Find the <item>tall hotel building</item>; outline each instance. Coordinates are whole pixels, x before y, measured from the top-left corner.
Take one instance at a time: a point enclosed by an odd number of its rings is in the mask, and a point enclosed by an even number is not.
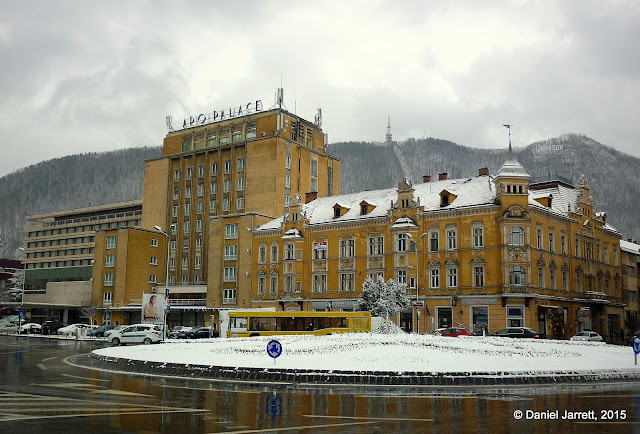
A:
[[[142,227],[148,230],[155,228],[160,237],[169,242],[168,275],[171,310],[168,323],[201,324],[206,314],[221,308],[250,307],[252,239],[254,229],[284,213],[291,201],[298,196],[310,199],[339,194],[340,161],[325,152],[326,142],[319,115],[313,123],[281,108],[262,110],[262,103],[258,101],[241,107],[185,121],[182,130],[169,132],[164,140],[162,157],[146,162],[142,222]],[[118,273],[131,258],[116,254],[109,263],[96,259],[93,292],[94,303],[100,307],[113,303],[111,321],[127,321],[127,314],[119,315],[117,311],[140,312],[141,287],[123,286],[105,299],[105,294],[117,287]],[[152,252],[144,252],[152,243],[143,243],[138,250],[139,258],[158,256]],[[105,265],[113,266],[114,274],[107,283],[101,276],[112,272]],[[157,272],[157,287],[164,287],[164,275]],[[119,236],[105,231],[97,237]],[[157,261],[160,269],[166,264],[163,258]],[[108,245],[97,238],[96,245]],[[113,300],[120,300],[117,307]]]

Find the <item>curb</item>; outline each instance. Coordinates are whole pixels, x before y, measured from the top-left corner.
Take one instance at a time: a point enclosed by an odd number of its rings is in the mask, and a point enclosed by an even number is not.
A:
[[[350,371],[231,367],[200,365],[187,365],[175,363],[153,362],[103,356],[90,353],[68,359],[70,362],[92,369],[101,369],[135,374],[168,376],[212,380],[231,380],[243,382],[269,382],[326,385],[359,386],[491,386],[556,385],[595,383],[611,381],[622,382],[640,382],[640,372],[602,371],[573,372],[569,371],[556,371],[543,374],[530,372],[446,372],[398,372],[376,371]]]

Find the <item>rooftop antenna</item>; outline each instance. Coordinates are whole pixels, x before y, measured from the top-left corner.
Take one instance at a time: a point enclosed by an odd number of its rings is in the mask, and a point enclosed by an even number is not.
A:
[[[511,129],[514,125],[510,123],[506,124],[504,124],[502,125],[508,129],[509,144],[508,153],[508,154],[510,158],[513,157],[512,145],[511,140]]]
[[[387,145],[391,145],[392,143],[392,138],[390,120],[390,116],[388,116],[388,122],[386,136],[386,143]]]
[[[172,115],[170,114],[166,116],[166,125],[168,129],[169,132],[173,132],[174,130],[173,126],[172,125]]]

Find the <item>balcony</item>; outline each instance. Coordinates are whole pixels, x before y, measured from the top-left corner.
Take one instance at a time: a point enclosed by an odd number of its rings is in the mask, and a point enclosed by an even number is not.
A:
[[[507,286],[506,285],[505,292],[508,293],[523,293],[528,294],[532,293],[532,288],[525,285],[519,285],[511,284]]]

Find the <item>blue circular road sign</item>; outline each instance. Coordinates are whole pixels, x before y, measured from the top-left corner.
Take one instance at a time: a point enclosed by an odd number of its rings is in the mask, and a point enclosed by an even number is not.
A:
[[[275,340],[271,340],[267,345],[267,352],[269,356],[275,359],[276,358],[280,356],[282,352],[282,346],[279,341]]]
[[[636,336],[633,340],[633,349],[636,355],[640,353],[640,337]]]

